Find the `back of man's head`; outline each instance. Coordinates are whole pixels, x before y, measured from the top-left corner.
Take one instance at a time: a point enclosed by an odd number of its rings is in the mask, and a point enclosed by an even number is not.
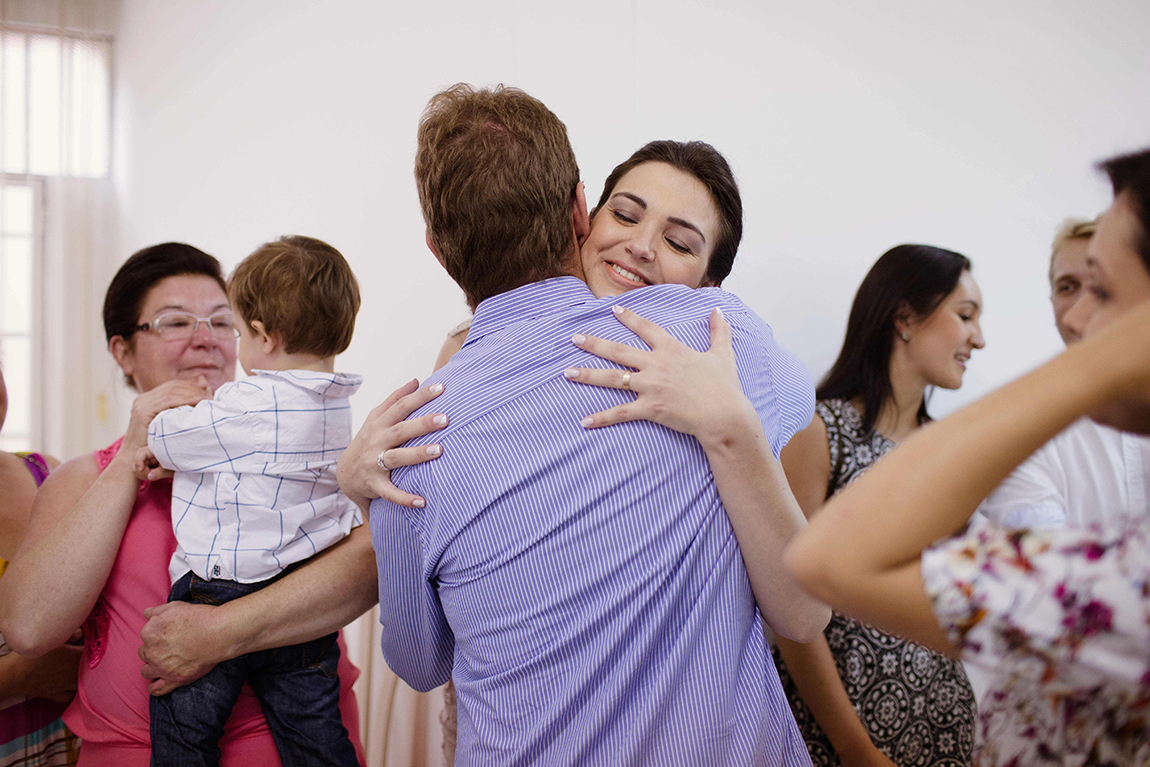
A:
[[[419,125],[415,177],[431,244],[449,274],[462,288],[472,309],[486,298],[529,283],[564,274],[565,259],[571,255],[574,241],[572,210],[580,174],[563,123],[538,100],[515,88],[478,89],[459,83],[431,98]]]

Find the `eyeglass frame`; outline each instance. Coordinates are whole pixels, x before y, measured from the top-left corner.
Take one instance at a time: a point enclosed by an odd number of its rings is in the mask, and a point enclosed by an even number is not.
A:
[[[156,324],[166,317],[175,316],[182,316],[194,319],[195,323],[187,340],[194,337],[201,323],[206,323],[213,336],[219,340],[227,340],[216,333],[212,326],[212,319],[224,315],[231,315],[234,321],[235,314],[233,310],[218,311],[208,317],[199,317],[190,312],[172,311],[161,314],[149,322],[141,323],[132,328],[131,334],[143,331],[155,331],[159,334]],[[239,338],[241,331],[232,323],[230,336],[233,340]]]

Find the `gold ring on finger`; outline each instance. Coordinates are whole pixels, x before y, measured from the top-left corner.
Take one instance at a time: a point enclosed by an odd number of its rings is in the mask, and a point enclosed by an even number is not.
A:
[[[631,372],[626,370],[623,375],[622,384],[622,388],[625,390],[630,390]]]
[[[389,467],[386,466],[385,461],[385,457],[387,450],[380,452],[377,458],[377,465],[382,469],[386,471],[390,471]]]

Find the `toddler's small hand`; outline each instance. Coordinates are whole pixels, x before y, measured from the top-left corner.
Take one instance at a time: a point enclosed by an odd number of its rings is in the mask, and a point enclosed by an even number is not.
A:
[[[173,476],[175,472],[162,468],[149,447],[145,446],[138,449],[135,457],[134,472],[137,479],[141,481],[155,481]]]

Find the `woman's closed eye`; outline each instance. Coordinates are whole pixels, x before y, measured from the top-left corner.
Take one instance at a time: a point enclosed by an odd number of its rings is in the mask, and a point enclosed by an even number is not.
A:
[[[690,247],[670,237],[664,237],[665,241],[669,244],[671,248],[682,254],[694,254]]]
[[[617,209],[612,209],[612,215],[619,221],[628,224],[633,224],[637,223],[637,220],[625,212]]]

